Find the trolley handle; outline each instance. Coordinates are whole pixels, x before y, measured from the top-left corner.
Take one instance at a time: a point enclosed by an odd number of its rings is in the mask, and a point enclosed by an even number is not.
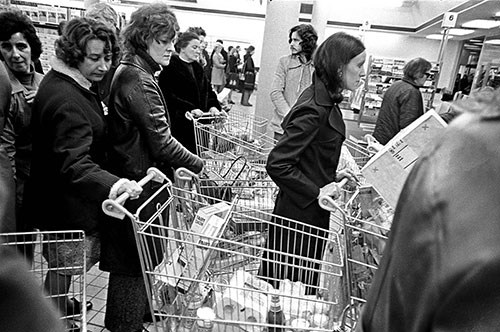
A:
[[[318,199],[319,201],[319,205],[324,209],[331,212],[338,210],[342,211],[342,210],[330,195],[323,195]],[[346,185],[349,180],[346,176],[339,183],[338,181],[338,186],[341,188]]]
[[[102,209],[104,213],[112,217],[119,219],[123,219],[129,213],[123,206],[126,201],[130,198],[130,193],[124,192],[119,196],[115,199],[107,199],[103,201],[102,205]],[[169,181],[165,174],[164,174],[156,168],[152,167],[147,170],[147,175],[137,182],[139,186],[143,187],[151,181],[162,183],[165,181]]]
[[[189,120],[194,121],[205,118],[227,118],[228,116],[227,112],[224,110],[220,110],[221,114],[219,115],[213,115],[212,113],[208,112],[203,112],[201,116],[197,117],[193,116],[193,114],[189,111],[188,110],[185,114],[185,117]]]
[[[367,149],[369,152],[376,153],[382,149],[385,146],[380,143],[379,143],[377,139],[375,139],[371,134],[367,134],[364,136],[367,141]]]
[[[185,181],[190,181],[194,179],[199,179],[199,178],[198,174],[195,173],[186,168],[182,167],[180,167],[175,170],[175,175],[176,179],[182,180]]]

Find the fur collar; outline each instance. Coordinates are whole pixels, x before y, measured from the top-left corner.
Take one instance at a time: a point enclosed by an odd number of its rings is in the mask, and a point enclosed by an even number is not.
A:
[[[57,72],[61,73],[69,77],[85,89],[89,90],[92,84],[89,80],[84,77],[78,69],[69,66],[61,60],[53,56],[50,60],[50,64],[53,70]]]

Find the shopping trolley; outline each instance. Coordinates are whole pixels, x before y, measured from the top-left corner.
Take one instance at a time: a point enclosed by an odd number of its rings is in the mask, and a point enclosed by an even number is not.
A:
[[[227,115],[223,116],[212,116],[207,114],[197,118],[193,117],[190,112],[186,112],[186,117],[192,121],[194,126],[197,154],[204,159],[227,159],[228,157],[235,158],[239,156],[244,156],[249,162],[262,164],[266,162],[269,153],[275,144],[275,140],[253,126],[252,121],[248,121],[243,124],[237,121],[232,121]]]
[[[331,212],[331,217],[337,220],[339,224],[343,225],[342,233],[344,248],[345,272],[344,281],[347,293],[345,300],[345,305],[342,315],[342,322],[341,327],[342,331],[354,331],[359,316],[362,304],[366,302],[367,295],[374,276],[378,268],[389,232],[392,220],[393,212],[389,205],[382,200],[371,186],[361,186],[343,208],[328,196],[320,197],[320,206]]]
[[[49,298],[54,301],[59,297],[67,297],[80,303],[80,310],[77,312],[61,312],[61,319],[68,320],[67,326],[70,330],[71,321],[80,322],[80,331],[84,332],[87,331],[86,293],[86,254],[84,249],[85,235],[83,231],[35,231],[31,232],[0,233],[0,246],[15,248],[16,251],[23,255],[30,268],[30,272],[34,275],[35,279],[40,285],[40,290]],[[73,279],[70,287],[67,293],[63,294],[51,295],[46,290],[51,280],[48,278],[57,278],[61,275],[73,275]],[[57,256],[54,246],[65,245],[72,248],[77,248],[81,249],[74,252],[75,256],[71,257],[72,263],[64,263],[64,257]],[[56,260],[58,267],[53,264]]]
[[[128,216],[133,223],[151,309],[164,319],[156,319],[154,324],[158,331],[192,330],[194,319],[194,309],[201,306],[213,309],[216,314],[213,320],[217,331],[246,331],[257,332],[272,328],[291,329],[298,321],[318,331],[331,331],[337,322],[337,317],[332,317],[331,312],[338,306],[337,291],[330,292],[332,281],[340,277],[343,264],[338,234],[245,206],[240,206],[236,200],[229,202],[215,200],[188,188],[179,188],[162,176],[166,182],[151,197],[157,197],[162,192],[167,192],[165,202],[155,208],[158,212],[142,220],[141,210],[153,200],[149,199],[135,212],[129,212],[123,205],[124,198],[103,202],[105,213],[119,217]],[[279,292],[282,307],[286,317],[285,326],[273,326],[266,322],[271,292]],[[264,273],[264,266],[277,268],[281,273]],[[315,256],[301,256],[301,250],[316,250]],[[164,211],[168,211],[168,219],[157,218]]]

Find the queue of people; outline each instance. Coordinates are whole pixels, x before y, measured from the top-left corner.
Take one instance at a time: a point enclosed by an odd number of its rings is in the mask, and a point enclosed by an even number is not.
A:
[[[255,87],[254,46],[248,46],[241,62],[236,46],[224,55],[223,41],[216,42],[212,56],[206,52],[205,31],[198,26],[181,33],[176,16],[165,3],[156,3],[139,6],[121,32],[117,30],[116,12],[103,5],[83,18],[72,19],[62,27],[49,73],[41,74],[34,67],[43,49],[32,22],[19,10],[0,11],[0,164],[0,203],[1,231],[58,230],[84,230],[86,235],[83,244],[68,245],[55,241],[42,249],[50,267],[78,266],[85,250],[87,270],[99,263],[99,269],[110,272],[104,325],[111,332],[141,332],[150,312],[132,223],[112,219],[101,212],[101,201],[128,193],[131,199],[125,205],[130,211],[139,207],[159,186],[137,184],[149,167],[157,167],[171,178],[174,168],[184,167],[199,174],[205,165],[197,154],[192,124],[184,115],[220,114],[221,107],[216,94],[223,89],[230,74],[238,73],[238,64],[242,66],[240,86],[243,106],[252,106],[248,101]],[[497,331],[500,325],[496,313],[500,307],[495,279],[498,274],[500,251],[497,247],[498,191],[495,186],[500,152],[497,146],[500,94],[489,89],[456,106],[464,115],[456,116],[441,138],[415,165],[405,185],[396,208],[391,234],[357,329],[361,331]],[[286,218],[298,220],[312,227],[303,231],[319,237],[329,229],[329,213],[320,207],[317,200],[324,195],[336,197],[340,192],[339,182],[344,178],[355,183],[358,175],[338,167],[346,128],[339,105],[345,90],[356,91],[365,76],[366,48],[360,39],[343,32],[333,34],[317,46],[318,36],[312,24],[298,24],[287,33],[291,54],[279,59],[270,95],[274,105],[273,132],[277,142],[267,158],[266,170],[279,189],[273,212],[275,227],[270,227],[259,275],[273,280],[288,279],[316,286],[320,262],[326,243],[287,233]],[[404,79],[393,84],[386,93],[374,135],[383,145],[424,112],[420,88],[430,74],[431,64],[423,58],[415,58],[404,67]],[[55,318],[54,305],[64,315],[92,308],[92,303],[81,303],[66,296],[74,276],[84,273],[80,268],[47,273],[44,284],[54,306],[32,294],[48,319],[44,322],[54,332],[62,328]],[[303,257],[299,274],[279,252]],[[17,265],[0,265],[0,287],[4,289],[2,268],[13,266],[17,276]],[[67,320],[66,330],[79,331],[78,325]],[[408,261],[418,266],[408,274]],[[150,242],[150,251],[161,248]],[[285,247],[281,240],[285,237],[289,240]]]

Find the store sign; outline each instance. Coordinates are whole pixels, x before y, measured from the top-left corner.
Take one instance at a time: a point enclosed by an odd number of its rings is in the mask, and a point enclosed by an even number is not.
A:
[[[456,25],[457,19],[458,17],[458,13],[452,12],[448,12],[444,14],[443,18],[442,27],[449,28],[454,28]]]

